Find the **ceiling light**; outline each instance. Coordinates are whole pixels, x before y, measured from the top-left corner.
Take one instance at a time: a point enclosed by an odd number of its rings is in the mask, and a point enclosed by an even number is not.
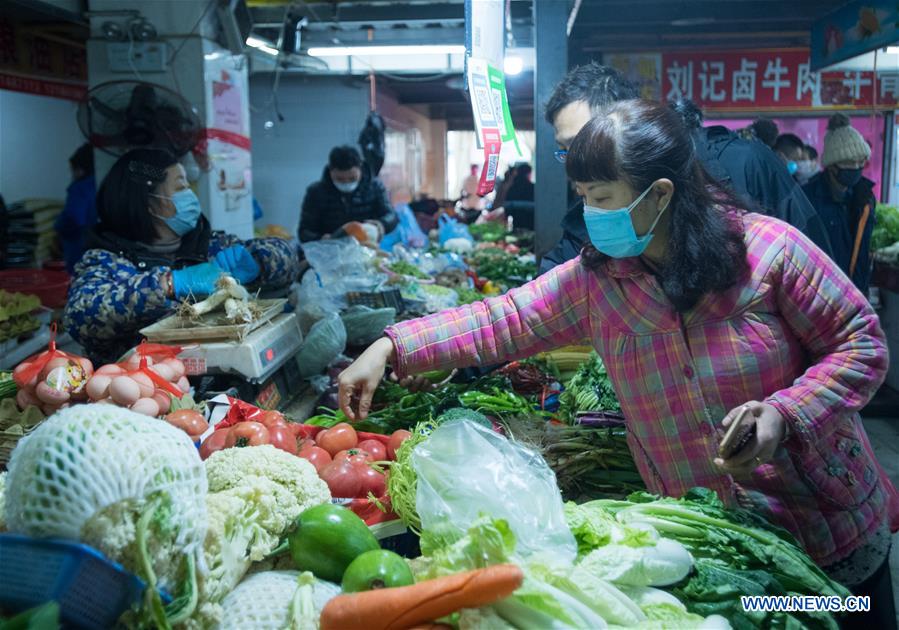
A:
[[[519,74],[522,72],[524,64],[522,58],[516,55],[509,55],[504,58],[504,73],[508,76],[514,76]]]
[[[247,45],[272,55],[278,55],[279,51],[273,47],[271,43],[265,40],[264,40],[251,36],[246,39]]]
[[[465,45],[385,45],[383,46],[355,46],[317,47],[309,48],[308,55],[315,57],[354,56],[418,55],[438,54],[443,55],[466,53]]]

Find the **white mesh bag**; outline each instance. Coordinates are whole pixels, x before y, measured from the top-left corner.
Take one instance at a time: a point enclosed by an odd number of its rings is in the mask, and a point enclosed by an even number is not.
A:
[[[267,571],[249,576],[236,587],[224,600],[222,619],[216,630],[281,630],[289,625],[289,617],[291,610],[291,603],[298,587],[299,571]],[[316,611],[320,614],[326,603],[341,592],[339,586],[316,579],[313,585],[313,598]]]
[[[42,537],[80,538],[84,525],[97,511],[124,500],[142,500],[158,492],[168,495],[177,532],[176,543],[179,552],[195,553],[201,550],[207,523],[206,506],[207,478],[196,448],[186,433],[166,422],[108,404],[84,404],[61,410],[42,423],[34,432],[20,440],[9,461],[5,510],[7,527],[13,532]]]

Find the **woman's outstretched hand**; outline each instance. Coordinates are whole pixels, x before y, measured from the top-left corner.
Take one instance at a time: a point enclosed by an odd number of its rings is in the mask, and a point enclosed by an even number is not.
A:
[[[352,421],[364,420],[368,415],[375,390],[383,377],[387,363],[393,360],[395,353],[393,342],[389,338],[385,337],[375,342],[364,351],[355,362],[342,372],[338,378],[339,391],[338,398],[341,411]]]

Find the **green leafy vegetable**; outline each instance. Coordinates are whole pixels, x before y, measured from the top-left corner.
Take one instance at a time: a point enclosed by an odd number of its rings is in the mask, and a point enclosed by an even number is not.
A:
[[[880,204],[876,207],[876,223],[872,233],[870,245],[871,250],[875,251],[889,246],[899,241],[899,208]]]
[[[605,367],[597,353],[593,352],[589,361],[581,365],[575,375],[567,385],[565,390],[560,397],[559,417],[569,423],[574,423],[578,412],[601,411],[621,411],[620,404]]]

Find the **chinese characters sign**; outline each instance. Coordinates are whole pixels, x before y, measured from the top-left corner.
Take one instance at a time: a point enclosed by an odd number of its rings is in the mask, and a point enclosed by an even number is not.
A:
[[[26,25],[17,23],[0,16],[0,88],[80,101],[86,92],[87,74],[86,52],[83,47],[65,45],[58,41],[45,39],[28,29]]]
[[[893,108],[899,100],[899,72],[879,73],[876,79],[873,72],[858,71],[817,73],[810,70],[809,55],[807,50],[765,50],[740,52],[666,53],[662,55],[663,69],[661,97],[667,101],[687,97],[708,110],[739,110],[746,109],[775,111],[806,110],[817,108],[852,108],[867,109],[876,107]]]
[[[664,100],[691,99],[708,111],[813,111],[817,109],[894,109],[899,101],[899,71],[873,73],[862,71],[811,72],[808,50],[803,49],[712,52],[648,53],[608,55],[606,62],[622,71],[630,79],[637,82],[644,97]],[[657,59],[661,70],[653,77],[651,58]]]

